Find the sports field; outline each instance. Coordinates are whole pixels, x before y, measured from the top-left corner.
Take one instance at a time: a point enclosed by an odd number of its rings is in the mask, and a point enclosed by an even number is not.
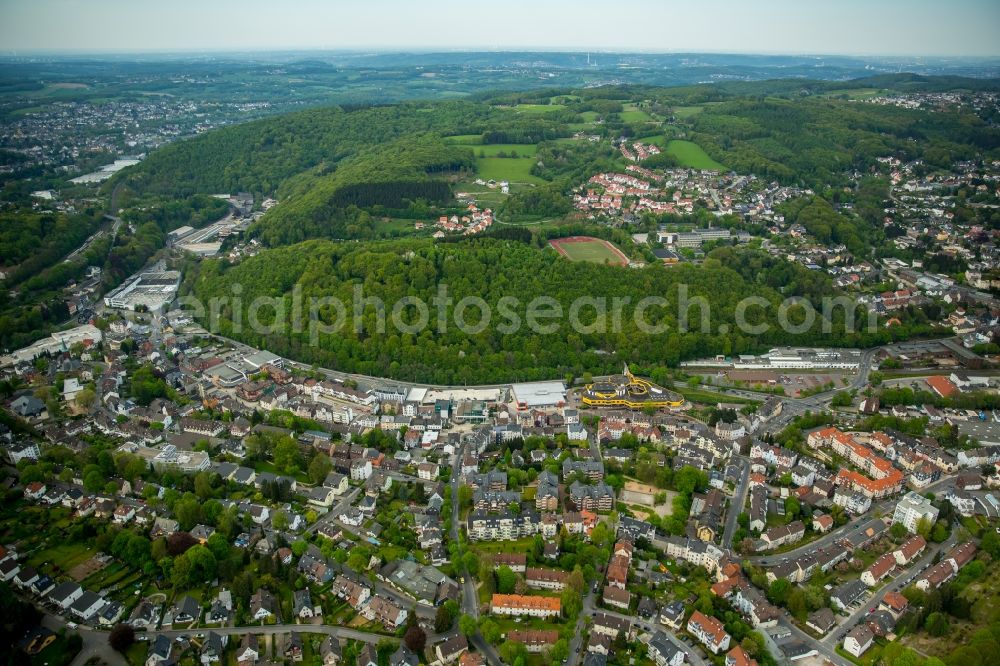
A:
[[[693,142],[684,140],[672,140],[667,144],[666,152],[677,159],[681,166],[696,169],[710,169],[722,171],[725,170],[725,166],[715,161],[697,144]]]
[[[585,261],[595,263],[624,266],[628,264],[628,258],[610,242],[592,237],[569,237],[550,241],[550,246],[562,255],[572,261]]]

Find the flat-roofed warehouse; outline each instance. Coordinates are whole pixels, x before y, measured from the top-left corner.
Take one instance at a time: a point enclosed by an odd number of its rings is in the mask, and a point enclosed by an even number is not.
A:
[[[255,371],[260,369],[266,365],[271,365],[275,367],[283,367],[284,361],[282,358],[266,350],[262,350],[254,353],[243,358],[243,362],[250,368]]]
[[[566,387],[562,381],[548,381],[546,382],[537,382],[513,384],[512,389],[514,400],[519,409],[546,408],[561,407],[565,405],[566,399]]]
[[[107,307],[134,311],[140,306],[145,306],[149,311],[156,312],[162,310],[172,302],[180,285],[181,275],[180,271],[160,271],[143,273],[104,296],[104,302]]]

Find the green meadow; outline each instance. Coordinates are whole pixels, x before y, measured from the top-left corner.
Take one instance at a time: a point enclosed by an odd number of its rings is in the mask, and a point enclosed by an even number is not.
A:
[[[697,169],[704,169],[725,170],[725,166],[715,161],[697,144],[693,142],[685,140],[672,140],[667,144],[666,152],[677,159],[681,166]]]

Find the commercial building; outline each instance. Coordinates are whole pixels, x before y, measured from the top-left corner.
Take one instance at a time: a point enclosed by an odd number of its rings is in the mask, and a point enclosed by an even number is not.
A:
[[[683,362],[681,366],[708,366],[750,370],[761,369],[827,369],[856,370],[861,364],[861,350],[816,348],[775,348],[762,355],[742,355],[731,358],[720,356],[713,359],[705,359]]]
[[[622,375],[614,375],[605,380],[588,384],[581,393],[581,402],[590,406],[634,409],[653,408],[670,408],[679,407],[684,404],[683,396],[659,386],[647,380],[635,377],[625,364]]]
[[[543,382],[521,383],[511,385],[513,397],[518,409],[534,409],[564,407],[566,400],[566,388],[563,382],[553,381]]]
[[[142,306],[153,312],[164,310],[174,299],[178,290],[182,274],[178,271],[154,272],[142,273],[109,293],[103,298],[106,307],[134,311]]]
[[[7,356],[0,357],[0,366],[10,366],[20,362],[31,361],[40,356],[48,354],[56,354],[69,350],[74,344],[81,343],[85,345],[98,343],[102,341],[103,337],[101,330],[89,323],[62,331],[59,331],[37,341],[31,345],[15,351]]]
[[[153,466],[156,471],[175,470],[184,473],[194,473],[209,469],[211,462],[209,455],[205,452],[180,450],[172,445],[166,445],[161,449],[132,444],[124,444],[118,449],[137,456]]]

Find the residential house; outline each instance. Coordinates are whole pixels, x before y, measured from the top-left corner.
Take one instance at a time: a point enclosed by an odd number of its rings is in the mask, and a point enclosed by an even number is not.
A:
[[[722,623],[714,617],[707,616],[696,610],[689,619],[687,625],[687,630],[714,654],[718,654],[728,649],[730,642],[730,636],[725,630]]]

